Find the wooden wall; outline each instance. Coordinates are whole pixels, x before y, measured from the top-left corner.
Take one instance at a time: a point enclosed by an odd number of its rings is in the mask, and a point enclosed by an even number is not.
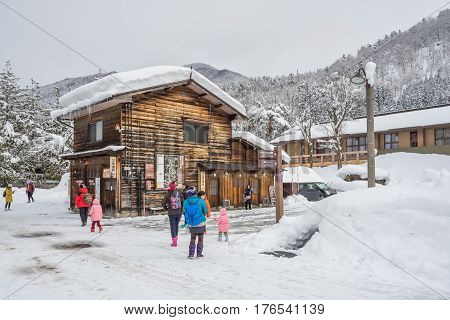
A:
[[[120,122],[122,105],[120,105],[107,109],[107,111],[100,111],[74,120],[74,152],[86,150],[99,149],[111,145],[120,145],[120,133],[115,128],[115,124]],[[88,124],[99,120],[103,120],[103,137],[102,141],[96,142],[89,142],[88,131]]]
[[[145,163],[155,163],[155,154],[180,155],[185,155],[185,182],[189,185],[198,186],[198,171],[197,162],[204,161],[211,161],[227,163],[231,163],[231,119],[229,115],[218,109],[189,88],[180,86],[167,90],[162,90],[134,96],[131,111],[131,126],[127,129],[130,117],[125,108],[122,109],[122,126],[125,130],[122,136],[123,143],[129,148],[124,154],[122,166],[132,162],[134,167],[138,167],[144,170]],[[208,144],[198,144],[184,142],[184,122],[191,122],[209,125]],[[134,208],[137,203],[137,177],[130,179],[123,179],[122,188],[122,200],[130,200],[122,202],[122,210],[128,205]],[[149,198],[148,206],[161,206],[162,192],[153,192],[154,196]]]

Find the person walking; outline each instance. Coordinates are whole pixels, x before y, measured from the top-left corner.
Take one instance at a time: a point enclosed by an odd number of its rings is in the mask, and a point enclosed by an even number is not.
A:
[[[252,204],[252,200],[253,190],[250,185],[247,185],[247,186],[244,192],[245,208],[247,210],[251,210]]]
[[[101,221],[103,213],[102,207],[99,200],[98,199],[94,199],[93,201],[93,205],[91,207],[89,211],[89,215],[91,218],[91,232],[95,232],[95,225],[97,225],[99,229],[99,233],[102,232],[103,228],[101,225]]]
[[[183,208],[187,225],[189,225],[189,230],[191,234],[191,238],[189,246],[189,253],[188,258],[193,259],[194,257],[197,237],[198,237],[197,250],[197,257],[203,257],[203,250],[204,246],[203,242],[204,234],[206,231],[206,219],[207,209],[205,201],[197,196],[196,191],[192,189],[187,191],[188,198],[184,201]]]
[[[77,191],[77,195],[75,199],[75,204],[78,209],[79,209],[82,226],[85,226],[87,223],[87,215],[90,204],[85,198],[89,198],[85,195],[89,195],[88,193],[88,189],[82,184],[81,183],[79,190]]]
[[[176,188],[176,183],[177,182],[173,181],[169,183],[169,188],[163,200],[163,207],[168,213],[168,215],[172,240],[171,246],[176,248],[178,239],[179,225],[183,212],[183,204],[184,198],[182,192]]]
[[[5,198],[5,211],[11,210],[11,204],[13,201],[13,194],[16,192],[12,190],[12,184],[8,184],[3,193],[3,197]]]
[[[34,202],[33,193],[34,195],[35,188],[34,183],[30,180],[28,178],[28,182],[26,184],[26,193],[28,197],[28,203],[32,202],[30,201]]]
[[[210,218],[211,216],[211,206],[209,201],[206,196],[206,193],[204,191],[200,191],[197,196],[204,200],[207,208],[207,211],[206,218]]]
[[[222,239],[222,234],[226,235],[225,236],[225,241],[228,242],[229,222],[229,220],[226,208],[222,208],[220,211],[220,215],[219,215],[217,223],[218,223],[218,229],[219,235],[218,239],[221,243]]]

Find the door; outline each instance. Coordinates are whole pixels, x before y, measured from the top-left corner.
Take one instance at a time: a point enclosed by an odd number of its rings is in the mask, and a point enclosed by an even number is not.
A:
[[[253,191],[252,200],[253,204],[259,204],[260,202],[260,180],[257,178],[253,178],[251,182],[251,186]]]
[[[210,203],[211,207],[218,207],[219,205],[219,179],[217,178],[209,178],[208,193],[208,199]]]
[[[116,179],[106,178],[107,179],[102,179],[102,184],[101,203],[103,208],[103,212],[104,212],[106,216],[114,216],[116,212],[115,201],[116,183]]]

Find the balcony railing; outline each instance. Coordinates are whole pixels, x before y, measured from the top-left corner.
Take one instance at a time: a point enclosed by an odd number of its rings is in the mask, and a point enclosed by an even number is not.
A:
[[[337,157],[336,153],[325,153],[323,154],[313,154],[312,158],[313,166],[322,166],[329,165],[337,163]],[[343,164],[357,164],[366,160],[367,160],[367,151],[354,151],[350,152],[343,152]],[[290,165],[310,165],[310,155],[301,155],[299,156],[291,156],[291,160]]]

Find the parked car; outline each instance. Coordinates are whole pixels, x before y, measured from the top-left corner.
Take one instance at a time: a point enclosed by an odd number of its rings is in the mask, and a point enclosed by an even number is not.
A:
[[[334,189],[330,187],[325,183],[321,182],[316,182],[314,183],[299,183],[299,194],[307,198],[308,201],[318,201],[335,194],[338,192]]]

